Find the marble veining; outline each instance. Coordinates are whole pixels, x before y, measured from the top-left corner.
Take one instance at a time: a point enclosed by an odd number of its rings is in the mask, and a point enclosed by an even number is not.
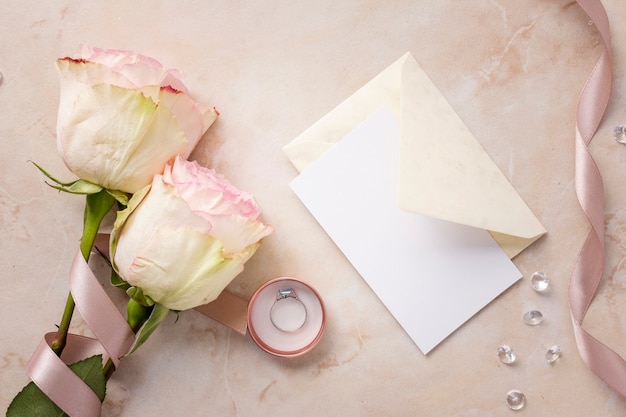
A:
[[[0,246],[2,318],[0,322],[0,409],[5,410],[15,394],[29,381],[24,366],[43,335],[59,321],[68,290],[67,273],[81,234],[83,199],[54,192],[28,160],[35,161],[62,179],[72,179],[56,152],[55,128],[59,86],[53,63],[57,57],[74,54],[81,44],[135,50],[181,70],[195,99],[217,107],[221,115],[192,155],[199,163],[218,169],[240,187],[254,194],[262,207],[265,220],[276,229],[229,289],[247,299],[261,283],[278,276],[293,276],[308,281],[321,293],[329,313],[325,338],[312,352],[294,359],[276,358],[260,350],[249,336],[241,336],[193,311],[170,317],[140,350],[124,360],[109,383],[102,417],[149,415],[186,416],[397,416],[416,415],[496,417],[512,412],[503,404],[507,391],[516,387],[526,394],[527,404],[520,414],[562,416],[618,416],[626,414],[626,400],[613,392],[588,371],[577,354],[567,306],[567,286],[571,268],[589,227],[578,205],[574,189],[574,112],[578,95],[602,48],[597,32],[574,0],[509,0],[332,1],[205,2],[132,2],[117,0],[96,4],[71,1],[43,2],[8,0],[0,17],[0,71],[3,77],[0,86],[0,224],[4,233]],[[287,185],[298,174],[282,152],[282,147],[409,50],[549,232],[514,260],[524,277],[426,356],[422,355]],[[623,184],[626,148],[612,140],[612,128],[626,122],[625,10],[620,0],[604,0],[612,27],[615,79],[612,101],[591,147],[605,182],[607,239],[606,274],[584,324],[624,356],[626,265],[625,261],[626,191]],[[551,276],[550,292],[538,295],[529,285],[529,276],[540,269]],[[494,351],[503,343],[512,346],[518,358],[514,366],[501,365]],[[521,315],[531,309],[541,310],[545,318],[539,327],[525,326]],[[545,363],[545,350],[553,344],[561,345],[563,356],[552,365]],[[72,331],[90,333],[77,314]],[[99,273],[106,274],[106,266],[94,262]]]

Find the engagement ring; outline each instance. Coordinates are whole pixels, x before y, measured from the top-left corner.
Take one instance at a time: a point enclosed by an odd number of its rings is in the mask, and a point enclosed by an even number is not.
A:
[[[307,312],[305,305],[298,297],[293,288],[282,288],[277,291],[276,299],[270,310],[270,319],[272,324],[279,330],[285,332],[294,332],[302,328],[306,322]]]

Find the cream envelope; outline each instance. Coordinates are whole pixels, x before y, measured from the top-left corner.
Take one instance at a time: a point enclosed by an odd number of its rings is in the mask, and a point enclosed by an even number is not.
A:
[[[411,54],[407,53],[286,146],[284,151],[300,173],[382,106],[389,108],[400,124],[400,144],[397,203],[402,209],[444,220],[487,230],[511,259],[544,234],[545,230],[515,190],[416,61]]]

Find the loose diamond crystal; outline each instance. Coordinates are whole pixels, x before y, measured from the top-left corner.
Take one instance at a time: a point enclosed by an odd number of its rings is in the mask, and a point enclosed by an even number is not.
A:
[[[619,125],[613,129],[613,136],[616,141],[622,144],[626,144],[626,126],[624,125]]]
[[[507,345],[501,345],[503,346],[499,346],[497,350],[497,354],[501,362],[508,365],[514,363],[516,359],[516,356],[512,349]]]
[[[543,292],[547,290],[549,286],[549,277],[545,273],[541,271],[537,271],[532,274],[530,280],[531,285],[534,290],[538,292]]]
[[[545,358],[548,363],[552,363],[559,359],[561,355],[561,349],[559,345],[552,345],[547,351],[545,355]]]
[[[543,316],[541,312],[536,310],[526,312],[523,316],[523,321],[527,324],[533,326],[537,325],[541,323],[543,319]]]
[[[512,390],[507,393],[506,402],[507,407],[513,410],[518,410],[522,409],[525,405],[526,399],[524,393],[518,390]]]

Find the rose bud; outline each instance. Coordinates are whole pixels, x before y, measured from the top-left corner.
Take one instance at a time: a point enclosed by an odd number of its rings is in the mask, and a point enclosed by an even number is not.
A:
[[[185,310],[213,301],[237,274],[243,271],[244,263],[254,254],[262,239],[274,230],[260,221],[260,210],[251,195],[239,190],[218,173],[178,157],[174,162],[166,165],[163,175],[156,175],[151,185],[135,194],[130,200],[127,208],[118,213],[111,239],[111,254],[114,267],[120,277],[152,300],[172,310]]]
[[[202,105],[191,99],[176,70],[165,70],[156,60],[132,52],[124,51],[85,48],[78,58],[60,58],[56,63],[61,83],[60,100],[57,124],[57,147],[67,167],[81,179],[97,184],[108,189],[133,193],[150,183],[154,174],[161,173],[165,164],[177,155],[187,158],[218,114],[216,110]]]

